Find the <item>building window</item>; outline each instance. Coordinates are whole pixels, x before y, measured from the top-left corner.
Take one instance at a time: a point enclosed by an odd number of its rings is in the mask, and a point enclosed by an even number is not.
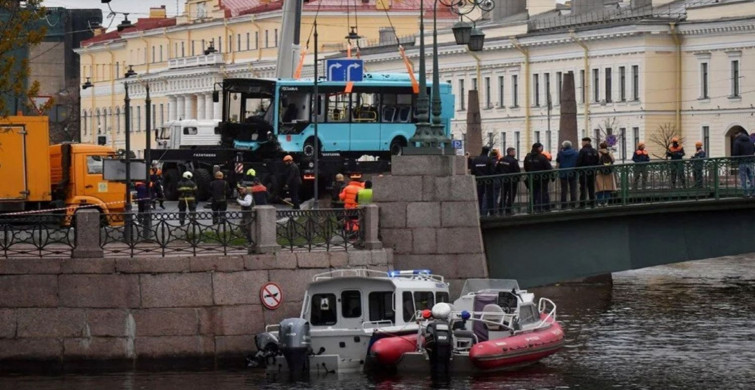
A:
[[[612,74],[612,69],[610,68],[605,68],[605,101],[609,103],[612,102],[612,82],[611,78]]]
[[[121,63],[117,62],[115,64],[115,79],[120,78],[120,64]]]
[[[137,106],[136,109],[136,119],[135,126],[134,126],[136,131],[140,131],[141,129],[141,106]]]
[[[555,104],[558,105],[560,104],[561,96],[561,91],[563,83],[562,72],[557,72],[556,75],[556,100]]]
[[[700,66],[701,87],[700,96],[701,99],[708,99],[708,63],[701,63]]]
[[[550,77],[550,73],[545,73],[544,75],[545,89],[545,99],[546,107],[550,108],[552,106],[551,95]]]
[[[536,107],[540,106],[539,81],[539,74],[533,74],[533,88],[534,102],[534,106]]]
[[[600,99],[599,92],[599,69],[593,69],[593,101],[597,103],[599,103]]]
[[[581,103],[585,103],[586,93],[586,79],[585,70],[580,70],[580,85],[581,85],[580,89],[581,97],[580,101]]]
[[[516,108],[517,106],[518,108],[518,75],[513,75],[511,76],[512,84],[512,107]]]
[[[218,49],[217,47],[218,53],[222,53],[222,37],[220,36],[218,36]]]
[[[491,148],[495,147],[494,134],[493,132],[487,132],[487,139],[488,137],[487,143],[486,145]]]
[[[155,56],[156,51],[156,47],[154,46],[152,46],[151,49],[151,62],[154,63],[155,63],[156,55]]]
[[[254,35],[254,40],[255,46],[254,44],[254,49],[258,49],[259,47],[259,32],[255,32]]]
[[[250,34],[248,31],[246,34],[246,50],[250,50]]]
[[[478,82],[477,78],[472,78],[472,90],[478,91]]]
[[[484,81],[485,83],[485,90],[486,108],[490,108],[492,107],[491,100],[491,92],[490,77],[485,77]]]
[[[465,80],[460,78],[459,82],[459,86],[460,104],[460,110],[465,110],[465,100],[466,96],[465,91]]]
[[[521,138],[520,131],[515,131],[515,142],[516,156],[517,160],[519,160],[520,152],[520,144]]]
[[[704,149],[706,153],[710,153],[709,148],[710,137],[709,132],[709,126],[702,126],[702,140]],[[710,157],[710,155],[707,156]]]
[[[504,86],[505,88],[504,81],[504,76],[499,76],[498,79],[498,101],[499,107],[504,107]]]
[[[278,47],[278,28],[274,29],[274,47]]]
[[[632,129],[633,135],[634,147],[638,147],[636,146],[639,145],[640,141],[639,127],[633,127]]]
[[[500,137],[501,135],[501,141],[502,145],[501,149],[501,153],[504,157],[506,155],[507,143],[507,141],[506,132],[501,132]]]
[[[638,101],[639,99],[639,66],[637,65],[633,65],[632,68],[632,100],[634,101]]]
[[[196,51],[195,46],[196,42],[197,41],[193,40],[191,42],[191,56],[195,56]]]
[[[265,30],[265,48],[269,48],[269,30]]]
[[[740,97],[739,78],[739,60],[731,60],[731,97]]]
[[[534,131],[534,136],[536,144],[541,142],[541,136],[540,138],[541,132],[539,131]]]
[[[621,102],[627,101],[626,100],[626,74],[625,70],[626,70],[624,66],[620,66],[622,67],[619,67],[619,74],[620,78],[619,83],[619,97]]]
[[[626,160],[627,153],[626,136],[626,128],[620,128],[620,132],[619,136],[621,137],[622,141],[621,156],[622,162]]]
[[[594,131],[595,145],[599,145],[601,141],[601,130],[599,129],[594,129]]]
[[[163,62],[163,47],[161,44],[159,47],[159,61],[162,62]]]
[[[120,135],[121,129],[120,107],[116,107],[115,112],[115,116],[113,119],[114,123],[115,121],[116,133]]]
[[[185,42],[181,42],[181,57],[185,57]]]
[[[241,38],[241,33],[237,34],[237,51],[242,51]]]
[[[229,34],[227,43],[228,47],[228,51],[229,53],[233,52],[233,36]]]
[[[162,103],[160,103],[160,119],[159,124],[160,122],[161,126],[165,123],[164,118],[164,104]]]

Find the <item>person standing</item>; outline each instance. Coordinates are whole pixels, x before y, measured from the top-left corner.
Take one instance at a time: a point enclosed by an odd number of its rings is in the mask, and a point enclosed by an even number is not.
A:
[[[512,207],[518,190],[518,186],[520,179],[519,173],[521,172],[518,160],[516,158],[516,149],[510,146],[506,151],[506,155],[497,164],[497,173],[507,175],[503,177],[502,182],[502,196],[501,196],[499,209],[506,215],[512,215],[513,213]]]
[[[492,161],[489,155],[490,149],[486,146],[482,147],[481,154],[471,160],[471,174],[477,177],[482,176],[487,176],[492,174]],[[488,212],[487,205],[485,201],[486,193],[488,189],[492,192],[492,186],[489,184],[479,180],[477,180],[477,187],[478,205],[481,216],[487,216]]]
[[[572,142],[567,140],[562,143],[562,150],[558,152],[556,160],[558,169],[560,169],[559,174],[560,187],[561,191],[560,198],[562,210],[577,206],[577,175],[573,168],[576,167],[578,152],[572,148]],[[569,201],[567,204],[567,193],[569,196]]]
[[[332,185],[331,200],[331,208],[343,208],[344,206],[343,200],[342,202],[339,196],[346,184],[344,175],[339,173],[335,175],[334,181]]]
[[[641,187],[644,191],[647,187],[647,178],[648,174],[647,170],[648,168],[646,164],[650,162],[650,158],[646,149],[645,148],[645,142],[639,142],[635,151],[632,157],[632,161],[636,164],[633,167],[634,178],[633,183],[633,189],[636,190],[638,189],[638,183],[641,179],[642,186]]]
[[[253,219],[252,216],[252,208],[254,205],[253,197],[248,187],[242,187],[244,186],[238,188],[238,195],[237,202],[241,207],[242,217],[240,223],[240,227],[245,237],[250,244],[252,242],[251,231],[252,231],[251,227]],[[251,248],[248,250],[251,252]]]
[[[150,172],[150,179],[151,195],[153,200],[152,204],[152,208],[155,209],[155,200],[159,205],[162,209],[165,209],[164,202],[164,192],[162,182],[162,173],[158,166],[156,162],[152,164]]]
[[[533,199],[534,211],[537,213],[550,210],[548,199],[548,183],[551,177],[546,172],[552,169],[551,165],[546,156],[542,154],[543,146],[540,142],[533,144],[530,154],[525,157],[524,164],[524,168],[526,172],[533,172],[531,181],[532,185],[531,192]]]
[[[696,152],[691,158],[693,161],[692,165],[693,171],[694,186],[697,188],[703,188],[703,180],[704,160],[706,157],[706,153],[702,147],[703,145],[701,141],[697,141],[695,144],[696,148]]]
[[[196,184],[192,181],[193,174],[188,171],[183,173],[182,178],[178,183],[177,188],[179,195],[178,199],[179,219],[180,225],[184,226],[187,208],[189,211],[189,220],[194,222],[196,210],[196,194],[197,188]]]
[[[343,200],[345,209],[356,209],[358,206],[357,198],[359,193],[364,187],[366,185],[357,178],[351,180],[347,186],[342,191],[339,195],[339,199]],[[347,216],[344,222],[344,228],[349,234],[358,230],[358,216]]]
[[[215,179],[210,184],[210,193],[212,198],[211,207],[213,224],[221,223],[225,221],[225,212],[227,209],[227,198],[230,194],[230,187],[224,178],[224,174],[220,171],[215,171]]]
[[[594,207],[595,197],[595,170],[589,168],[599,166],[599,159],[598,152],[591,146],[591,138],[585,136],[582,140],[582,147],[578,154],[576,167],[581,168],[587,168],[577,171],[579,181],[580,191],[580,208],[585,208],[589,204],[590,208]]]
[[[755,196],[755,183],[753,183],[754,166],[752,157],[755,152],[755,146],[746,131],[742,129],[735,138],[732,150],[732,154],[739,166],[738,171],[744,197],[749,198]]]
[[[614,159],[609,150],[607,142],[601,142],[599,146],[599,156],[600,168],[598,168],[595,180],[598,207],[603,207],[608,206],[612,192],[616,191],[616,184],[613,169]]]
[[[135,183],[138,211],[138,221],[141,228],[141,235],[143,239],[149,239],[151,226],[150,219],[151,217],[150,212],[152,204],[151,192],[148,184],[141,181]]]
[[[259,178],[255,177],[253,180],[252,185],[250,189],[252,198],[253,198],[254,204],[260,206],[268,204],[268,194],[267,187],[260,183]]]
[[[671,160],[670,167],[671,187],[675,189],[678,178],[681,183],[682,187],[686,187],[686,182],[684,164],[682,160],[685,155],[683,147],[679,142],[679,137],[673,137],[669,146],[666,152],[666,157]]]
[[[364,182],[364,188],[359,190],[357,194],[357,198],[356,199],[358,206],[361,206],[372,203],[373,199],[372,181],[368,180]]]
[[[282,159],[286,167],[285,175],[286,179],[286,185],[288,188],[291,199],[291,203],[293,204],[293,209],[300,209],[299,191],[302,183],[301,174],[298,165],[293,161],[293,157],[291,155],[287,155]]]

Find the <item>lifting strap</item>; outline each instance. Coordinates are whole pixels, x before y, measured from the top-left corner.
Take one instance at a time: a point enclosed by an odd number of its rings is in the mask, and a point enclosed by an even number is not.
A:
[[[412,87],[414,94],[419,94],[419,86],[417,81],[411,64],[406,56],[404,47],[401,45],[399,45],[399,51],[406,67],[411,81]]]

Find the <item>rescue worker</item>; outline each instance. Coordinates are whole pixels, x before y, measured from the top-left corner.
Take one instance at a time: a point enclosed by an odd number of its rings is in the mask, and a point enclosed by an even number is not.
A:
[[[682,160],[685,155],[685,152],[678,137],[673,137],[671,141],[671,145],[668,146],[666,153],[666,157],[672,161],[670,167],[671,187],[675,189],[677,180],[678,178],[681,183],[682,187],[686,187],[685,168]]]
[[[647,150],[645,150],[645,142],[639,142],[636,150],[633,155],[632,160],[635,164],[633,168],[634,174],[633,189],[636,190],[638,189],[638,183],[641,178],[642,186],[642,190],[646,190],[648,172],[647,174],[647,167],[646,163],[650,162],[650,158],[648,154]]]
[[[240,185],[246,187],[251,187],[253,184],[253,182],[256,177],[256,170],[252,168],[249,168],[246,172],[242,180]]]
[[[491,175],[493,170],[493,166],[491,158],[489,156],[490,149],[487,146],[483,147],[479,156],[473,158],[470,163],[472,176],[484,176]],[[492,183],[487,183],[478,180],[477,185],[478,207],[479,207],[481,216],[488,216],[488,208],[485,196],[487,191],[492,192]]]
[[[509,174],[509,176],[505,176],[502,181],[502,195],[500,201],[500,208],[505,215],[513,215],[512,206],[518,190],[518,186],[520,179],[520,175],[512,175],[520,173],[520,168],[518,160],[516,158],[516,151],[514,147],[509,147],[506,152],[506,156],[499,160],[496,173],[503,174]]]
[[[753,183],[753,176],[755,172],[755,168],[752,157],[755,153],[755,147],[746,130],[742,128],[734,140],[734,143],[732,149],[732,156],[737,157],[739,176],[740,182],[744,193],[744,197],[749,198],[755,196],[755,183]]]
[[[344,175],[340,173],[335,175],[334,182],[332,186],[331,199],[331,208],[344,208],[344,203],[340,200],[339,196],[346,184]]]
[[[354,177],[339,195],[339,199],[343,200],[345,209],[356,209],[358,206],[357,197],[359,192],[364,188],[365,184],[361,181],[359,177]],[[351,233],[358,230],[358,216],[348,216],[344,222],[344,227],[347,233]]]
[[[358,191],[356,200],[358,205],[360,206],[372,203],[373,198],[372,181],[368,180],[364,182],[364,188]]]
[[[695,143],[696,150],[695,154],[690,158],[695,161],[692,163],[694,184],[695,188],[703,188],[703,178],[704,160],[706,157],[706,152],[702,149],[703,144],[700,140]]]
[[[253,184],[250,189],[253,200],[255,205],[259,205],[260,206],[268,204],[268,196],[267,187],[260,183],[259,178],[255,177],[253,181]]]
[[[537,213],[546,211],[550,211],[548,188],[548,183],[550,180],[550,175],[545,173],[536,173],[533,175],[531,192],[533,199],[534,211]],[[524,168],[526,172],[545,172],[551,170],[552,167],[546,156],[542,155],[543,145],[538,142],[532,145],[531,152],[526,155],[524,162]]]
[[[580,191],[580,208],[585,208],[589,204],[590,208],[594,207],[595,197],[595,169],[583,169],[578,171]],[[594,167],[599,165],[599,156],[597,151],[591,146],[591,138],[585,136],[582,140],[582,147],[578,154],[576,167]]]
[[[138,221],[141,226],[141,234],[142,238],[147,239],[149,238],[151,226],[150,213],[152,199],[151,198],[150,189],[148,184],[139,180],[135,185],[136,194],[138,210]]]
[[[193,175],[191,172],[187,171],[183,173],[182,178],[178,183],[177,188],[179,195],[178,199],[179,219],[180,225],[184,226],[187,208],[189,211],[189,217],[191,222],[195,219],[196,207],[196,194],[197,188],[196,184],[192,181]]]
[[[293,161],[293,157],[290,155],[286,155],[283,159],[285,166],[285,184],[288,188],[293,209],[300,209],[299,191],[302,183],[301,174],[298,165]]]
[[[210,184],[210,193],[212,198],[211,207],[213,224],[221,223],[225,222],[225,212],[227,209],[227,198],[230,194],[230,187],[224,178],[224,174],[220,171],[215,171],[215,179]]]
[[[248,242],[252,242],[251,232],[252,216],[252,209],[254,202],[251,192],[247,187],[238,187],[238,195],[237,202],[241,207],[242,217],[240,222],[240,226],[243,233]]]

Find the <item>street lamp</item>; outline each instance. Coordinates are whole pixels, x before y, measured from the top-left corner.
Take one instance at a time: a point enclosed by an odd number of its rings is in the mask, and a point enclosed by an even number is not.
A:
[[[407,154],[452,154],[454,150],[450,148],[451,141],[447,136],[440,117],[442,109],[440,95],[437,31],[437,7],[439,2],[454,14],[464,17],[476,9],[489,13],[496,6],[492,0],[433,0],[433,59],[432,102],[428,99],[427,92],[424,28],[424,0],[420,0],[420,14],[419,95],[417,99],[417,123],[415,133],[409,141],[412,147],[408,148]],[[454,25],[452,29],[457,44],[468,44],[470,51],[481,51],[484,43],[484,34],[478,29],[474,28],[465,22],[461,21]],[[432,123],[431,125],[429,115],[432,108]]]

